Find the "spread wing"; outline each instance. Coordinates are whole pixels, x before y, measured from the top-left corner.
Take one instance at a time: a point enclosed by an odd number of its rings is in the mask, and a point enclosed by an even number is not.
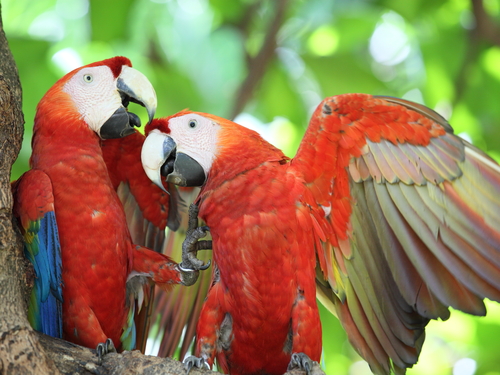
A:
[[[62,285],[61,252],[57,225],[54,210],[54,199],[52,193],[52,187],[49,177],[43,172],[36,170],[30,170],[12,184],[14,203],[13,213],[17,220],[24,239],[24,249],[25,255],[32,264],[34,269],[34,282],[28,310],[28,318],[33,328],[53,337],[62,338]]]
[[[183,228],[187,228],[187,222],[183,224],[186,208],[177,188],[171,183],[166,187],[170,194],[164,192],[150,181],[142,168],[140,155],[145,136],[138,132],[124,138],[105,140],[102,144],[103,154],[111,180],[119,196],[124,208],[129,229],[134,243],[162,253],[180,262],[182,251],[181,245],[185,235]],[[148,337],[153,340],[163,339],[162,345],[169,348],[160,354],[171,357],[180,344],[187,348],[192,341],[198,315],[208,286],[210,275],[202,273],[197,283],[191,287],[177,286],[167,292],[148,283],[133,287],[138,290],[135,322],[137,334],[136,348],[144,352]],[[140,279],[136,277],[131,281],[141,283]],[[159,327],[150,326],[151,320],[153,324],[160,323]]]
[[[416,362],[425,336],[424,330],[429,319],[448,319],[450,306],[474,315],[485,315],[484,297],[500,302],[500,167],[485,154],[453,134],[452,129],[442,117],[426,107],[400,99],[353,94],[327,98],[317,109],[293,163],[302,171],[318,205],[323,209],[325,219],[322,224],[326,239],[317,249],[319,263],[317,282],[318,297],[339,317],[354,347],[368,362],[375,373],[387,374],[392,370],[401,373]]]

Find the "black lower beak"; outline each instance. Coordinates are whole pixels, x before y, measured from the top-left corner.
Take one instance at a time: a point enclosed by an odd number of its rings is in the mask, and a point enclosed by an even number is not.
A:
[[[206,178],[204,170],[198,162],[189,156],[183,153],[176,153],[175,151],[169,155],[169,156],[161,168],[161,175],[166,177],[166,181],[180,186],[195,187],[203,186]]]
[[[121,138],[133,134],[135,131],[134,126],[140,126],[140,121],[139,117],[135,114],[127,111],[125,107],[121,107],[114,112],[111,116],[102,126],[100,130],[100,137],[103,139],[108,139]]]

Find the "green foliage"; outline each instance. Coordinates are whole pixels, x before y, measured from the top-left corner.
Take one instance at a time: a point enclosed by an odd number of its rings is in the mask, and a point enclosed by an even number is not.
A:
[[[421,102],[439,111],[450,120],[457,133],[466,133],[474,144],[500,159],[500,46],[479,33],[471,33],[476,23],[468,0],[289,0],[282,24],[276,37],[277,47],[271,55],[262,75],[256,78],[255,89],[244,103],[245,120],[249,118],[291,156],[297,147],[311,112],[323,97],[350,92],[360,92],[398,96]],[[23,92],[26,131],[23,149],[12,171],[13,180],[28,168],[32,123],[37,103],[45,92],[62,74],[79,65],[116,55],[125,55],[150,78],[157,91],[159,101],[158,116],[165,116],[186,108],[229,117],[235,107],[242,82],[255,67],[255,60],[266,38],[270,24],[274,22],[277,0],[250,0],[236,1],[210,0],[2,0],[4,27],[19,69]],[[500,312],[497,304],[490,303],[490,317],[474,318],[455,312],[447,323],[431,323],[420,361],[408,374],[500,374],[497,339],[500,333]],[[349,345],[337,320],[323,311],[324,365],[329,374],[363,374],[369,371]],[[500,0],[483,0],[483,5],[494,26],[500,27]],[[465,357],[478,361],[475,372],[466,372]],[[144,122],[146,111],[138,111]]]

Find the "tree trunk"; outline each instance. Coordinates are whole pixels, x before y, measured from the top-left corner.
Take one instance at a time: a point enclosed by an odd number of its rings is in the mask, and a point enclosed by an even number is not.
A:
[[[1,19],[1,8],[0,10],[0,185],[0,302],[0,359],[0,374],[31,373],[58,373],[52,361],[46,356],[45,351],[39,342],[36,335],[30,327],[26,317],[26,290],[24,258],[22,252],[22,245],[19,233],[15,231],[12,216],[12,196],[10,186],[10,171],[13,163],[19,152],[21,146],[24,120],[21,107],[22,93],[17,69],[6,40]]]

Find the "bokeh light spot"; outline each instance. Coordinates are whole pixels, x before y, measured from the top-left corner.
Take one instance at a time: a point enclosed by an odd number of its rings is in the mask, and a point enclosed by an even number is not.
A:
[[[41,14],[33,20],[29,27],[28,31],[29,35],[35,39],[39,39],[48,41],[55,42],[59,41],[63,39],[65,35],[65,28],[64,23],[59,15],[54,11],[48,11]]]
[[[483,54],[482,59],[482,64],[485,70],[496,79],[500,81],[500,47],[491,47]]]
[[[52,57],[53,63],[61,70],[64,75],[70,71],[83,65],[83,62],[79,54],[74,49],[70,48],[64,48],[55,53]]]
[[[474,375],[476,371],[477,367],[477,365],[476,361],[470,358],[462,358],[455,362],[454,366],[453,367],[453,375]]]
[[[331,55],[337,50],[339,42],[339,36],[337,30],[330,26],[322,26],[314,31],[310,36],[307,42],[307,46],[311,53],[320,56],[326,56]]]
[[[483,5],[486,12],[492,16],[497,16],[500,12],[500,1],[498,0],[483,0]]]
[[[405,60],[411,51],[409,39],[405,31],[405,23],[403,18],[398,14],[394,12],[388,12],[382,16],[382,21],[376,27],[370,39],[369,46],[370,53],[375,61],[381,64],[388,65],[395,65]]]

